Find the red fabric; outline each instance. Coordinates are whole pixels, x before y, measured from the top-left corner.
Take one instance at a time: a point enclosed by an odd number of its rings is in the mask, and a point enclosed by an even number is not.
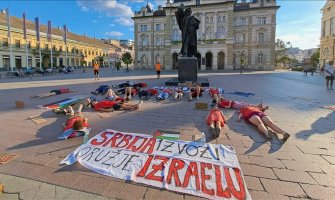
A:
[[[137,95],[138,91],[137,89],[133,88],[132,87],[131,95],[133,96]]]
[[[224,123],[225,123],[223,114],[220,110],[216,109],[212,109],[207,117],[207,123],[208,127],[211,123],[212,122],[217,122],[217,121],[221,122],[221,127],[224,127]]]
[[[240,112],[244,118],[245,118],[249,117],[252,113],[263,113],[258,107],[252,106],[247,106],[249,107],[245,107],[241,109],[240,108]]]
[[[68,88],[61,88],[59,89],[61,93],[69,93],[70,91],[70,89]]]
[[[95,104],[94,106],[94,110],[99,111],[100,111],[101,108],[106,109],[111,108],[117,103],[113,101],[103,100],[105,101],[101,101]]]
[[[124,102],[125,100],[125,99],[121,97],[117,97],[115,100],[115,101],[119,101]]]
[[[231,108],[232,104],[232,101],[227,100],[223,99],[221,99],[221,100],[218,104],[220,107],[225,108]]]
[[[65,131],[66,130],[73,128],[74,123],[79,120],[82,120],[83,122],[84,118],[80,116],[75,116],[73,117],[68,119],[66,123],[66,125],[63,130]],[[83,125],[83,127],[89,127],[89,126],[88,122],[84,122]]]
[[[211,88],[209,91],[209,95],[213,98],[215,94],[219,94],[219,93],[218,89],[214,88]]]
[[[167,93],[171,95],[172,94],[170,90],[166,89],[165,89],[161,92]]]
[[[149,93],[152,95],[156,95],[154,96],[158,95],[158,91],[155,89],[149,89],[147,90],[148,92]]]

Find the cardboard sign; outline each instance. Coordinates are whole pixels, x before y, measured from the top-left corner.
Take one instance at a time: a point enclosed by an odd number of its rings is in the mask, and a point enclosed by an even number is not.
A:
[[[234,149],[223,145],[201,144],[196,142],[180,141],[173,141],[153,138],[152,136],[142,134],[126,133],[113,130],[106,130],[79,147],[64,159],[60,164],[66,164],[71,165],[77,161],[86,167],[98,173],[117,178],[123,179],[180,192],[194,195],[211,199],[251,199],[246,186]]]

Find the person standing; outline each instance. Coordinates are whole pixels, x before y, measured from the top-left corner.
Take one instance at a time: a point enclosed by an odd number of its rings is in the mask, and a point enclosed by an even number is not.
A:
[[[325,71],[325,75],[326,81],[327,90],[334,90],[333,87],[333,83],[334,79],[335,71],[333,63],[333,61],[329,61],[327,65],[326,63]]]
[[[161,65],[159,62],[158,63],[157,61],[155,68],[156,66],[157,79],[161,78],[160,77]]]
[[[100,68],[98,63],[96,62],[93,67],[94,71],[95,80],[99,80],[99,68]]]

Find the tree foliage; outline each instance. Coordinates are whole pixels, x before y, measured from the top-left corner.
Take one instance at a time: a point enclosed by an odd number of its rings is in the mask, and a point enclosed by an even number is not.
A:
[[[128,71],[128,65],[132,63],[133,61],[131,54],[128,52],[127,52],[123,54],[122,57],[122,61],[126,64],[127,68]]]
[[[287,59],[285,53],[288,48],[291,44],[290,42],[284,42],[283,40],[279,39],[277,39],[275,45],[275,61],[276,67],[278,63],[286,63],[281,61],[283,61],[283,60],[287,61]]]
[[[310,58],[310,64],[312,67],[316,67],[318,65],[320,56],[320,49],[319,49],[313,53]]]

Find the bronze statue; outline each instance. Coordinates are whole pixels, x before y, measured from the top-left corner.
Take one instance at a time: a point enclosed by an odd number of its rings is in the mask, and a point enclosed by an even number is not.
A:
[[[182,47],[180,53],[182,56],[193,57],[197,52],[197,31],[199,27],[200,21],[200,20],[191,15],[192,13],[191,8],[186,8],[182,3],[178,8],[178,9],[175,13],[177,22],[180,29],[182,33]]]

